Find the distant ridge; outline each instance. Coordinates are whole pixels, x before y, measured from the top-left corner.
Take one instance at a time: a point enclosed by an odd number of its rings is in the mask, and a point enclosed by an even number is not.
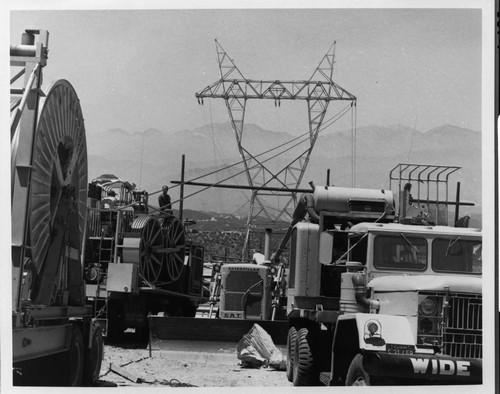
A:
[[[150,129],[140,132],[129,132],[119,128],[87,135],[89,162],[89,179],[94,178],[103,173],[113,173],[136,184],[152,193],[159,191],[162,185],[180,179],[182,153],[186,156],[186,181],[241,161],[230,122],[202,126],[195,129],[178,131]],[[423,132],[404,125],[382,126],[373,125],[356,128],[356,186],[367,188],[389,188],[389,171],[400,162],[445,165],[455,165],[463,167],[452,180],[450,187],[454,191],[456,181],[461,181],[462,199],[479,203],[471,211],[475,214],[481,214],[481,133],[452,125],[444,125]],[[351,135],[349,129],[320,133],[301,187],[312,181],[319,185],[325,183],[327,169],[331,170],[330,183],[338,186],[351,187]],[[245,217],[249,193],[237,190],[209,189],[185,200],[185,207],[193,210],[233,213]],[[293,138],[291,134],[264,129],[254,124],[245,124],[245,146],[253,153],[259,153]],[[224,182],[230,184],[248,185],[244,172],[234,179],[224,180],[242,171],[243,167],[239,165],[209,177],[201,178],[201,182]],[[282,166],[291,156],[285,156],[269,161],[269,165]],[[196,193],[202,188],[186,187],[185,195]],[[178,199],[178,187],[171,187],[172,200]],[[151,197],[152,204],[156,203],[157,194]]]

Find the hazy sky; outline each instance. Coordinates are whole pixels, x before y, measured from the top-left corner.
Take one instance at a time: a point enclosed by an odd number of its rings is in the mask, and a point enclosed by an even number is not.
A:
[[[225,122],[229,119],[222,99],[205,100],[205,106],[199,106],[194,93],[219,79],[214,39],[218,40],[246,77],[252,79],[307,80],[333,42],[337,41],[334,80],[357,97],[357,126],[402,124],[422,131],[448,124],[481,131],[481,11],[472,9],[337,9],[211,10],[188,9],[184,10],[157,10],[11,11],[11,44],[20,43],[21,33],[27,28],[47,29],[50,33],[48,66],[44,69],[45,82],[65,78],[73,84],[81,101],[88,134],[118,127],[131,132],[153,128],[169,132],[195,128],[211,122]],[[249,102],[247,121],[269,129],[294,132],[307,129],[307,108],[304,103],[283,102],[278,110],[270,100]]]

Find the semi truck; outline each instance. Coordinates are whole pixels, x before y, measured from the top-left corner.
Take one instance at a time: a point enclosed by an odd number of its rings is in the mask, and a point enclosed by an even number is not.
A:
[[[482,234],[479,229],[468,228],[469,216],[459,217],[459,208],[473,204],[460,201],[458,182],[456,201],[449,201],[448,186],[450,176],[460,167],[411,164],[400,164],[391,171],[390,181],[398,184],[396,195],[390,190],[353,189],[336,187],[317,187],[298,204],[294,221],[273,258],[275,265],[279,260],[280,253],[288,244],[290,259],[286,291],[289,328],[287,342],[287,377],[295,386],[336,385],[420,384],[477,384],[482,382],[482,303],[481,266]],[[455,217],[450,220],[450,207],[455,207]],[[303,220],[308,212],[309,220]]]
[[[101,329],[92,317],[92,307],[85,303],[82,259],[84,232],[86,222],[87,158],[84,120],[78,97],[72,85],[67,80],[57,80],[47,88],[42,85],[42,69],[47,65],[49,32],[44,30],[26,30],[19,45],[10,45],[11,76],[10,99],[11,121],[11,180],[12,242],[12,327],[13,381],[14,385],[63,385],[68,386],[93,385],[98,381],[103,354],[103,341]]]

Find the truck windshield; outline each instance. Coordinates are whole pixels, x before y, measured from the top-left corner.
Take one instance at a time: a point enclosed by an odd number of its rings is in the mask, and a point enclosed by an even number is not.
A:
[[[427,242],[425,238],[412,236],[401,233],[397,235],[380,235],[376,236],[374,244],[374,263],[375,267],[380,269],[403,270],[425,270],[427,265]]]
[[[481,240],[465,240],[458,237],[453,238],[439,238],[434,240],[432,244],[432,267],[435,272],[445,272],[482,274],[482,244]]]

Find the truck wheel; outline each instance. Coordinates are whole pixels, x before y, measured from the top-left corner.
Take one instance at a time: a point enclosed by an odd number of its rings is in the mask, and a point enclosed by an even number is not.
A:
[[[84,343],[82,333],[80,327],[73,325],[70,348],[66,356],[67,363],[65,372],[67,372],[63,377],[63,384],[72,387],[77,387],[82,385],[84,358]]]
[[[364,369],[362,364],[363,358],[362,354],[357,354],[353,359],[349,367],[346,378],[345,382],[346,386],[371,386],[370,380],[370,376]]]
[[[295,327],[291,327],[288,332],[287,343],[287,347],[286,370],[286,375],[289,382],[293,382],[293,362],[295,355],[295,349],[296,343],[297,331]]]
[[[295,345],[295,349],[293,363],[293,386],[314,386],[318,385],[319,379],[319,374],[317,370],[311,349],[311,340],[308,328],[302,328],[298,330]]]
[[[99,378],[103,355],[103,341],[102,330],[99,324],[94,322],[93,325],[93,331],[91,344],[91,348],[85,351],[85,361],[83,375],[83,384],[86,386],[92,386],[96,384]]]

